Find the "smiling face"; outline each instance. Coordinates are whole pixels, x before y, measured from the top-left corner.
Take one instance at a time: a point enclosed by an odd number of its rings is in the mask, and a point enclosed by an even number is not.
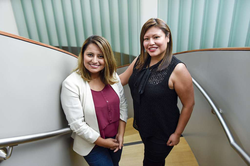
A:
[[[84,52],[84,65],[86,69],[90,72],[92,78],[95,75],[99,76],[100,72],[104,69],[105,65],[105,62],[104,57],[101,50],[100,49],[96,44],[92,43],[90,43],[87,47],[85,51]]]
[[[159,59],[159,60],[162,59],[164,57],[167,47],[167,45],[169,41],[169,37],[165,35],[165,34],[160,28],[156,27],[150,27],[146,32],[144,36],[143,43],[143,45],[148,54],[152,57],[150,58]]]

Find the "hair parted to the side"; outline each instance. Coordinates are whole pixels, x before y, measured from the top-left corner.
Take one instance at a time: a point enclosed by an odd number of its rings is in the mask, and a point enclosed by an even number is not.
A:
[[[105,66],[103,70],[103,71],[100,72],[100,77],[104,84],[109,84],[111,85],[117,82],[118,81],[115,77],[114,73],[116,72],[117,67],[115,58],[111,47],[108,41],[103,37],[95,35],[93,35],[86,39],[82,46],[81,51],[79,54],[78,59],[78,67],[73,71],[75,71],[86,81],[90,81],[91,79],[91,73],[85,68],[84,63],[84,53],[88,46],[88,45],[92,43],[98,46],[102,53],[104,57]]]
[[[162,31],[166,34],[164,35],[169,37],[169,42],[167,45],[166,53],[165,54],[161,63],[158,67],[158,70],[166,69],[171,61],[172,57],[172,38],[170,29],[166,23],[161,19],[157,18],[151,18],[144,24],[141,30],[140,39],[140,48],[141,46],[140,54],[136,68],[140,70],[143,68],[144,64],[149,56],[150,56],[145,50],[144,46],[143,45],[144,40],[144,36],[148,29],[149,29],[152,27],[156,27],[162,30]]]

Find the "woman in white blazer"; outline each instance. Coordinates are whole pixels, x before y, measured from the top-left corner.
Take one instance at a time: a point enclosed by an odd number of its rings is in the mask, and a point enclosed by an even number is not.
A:
[[[116,61],[109,43],[105,38],[98,36],[91,36],[84,42],[78,58],[78,67],[62,82],[61,103],[67,120],[70,127],[73,132],[72,136],[74,139],[73,150],[80,155],[84,157],[88,164],[92,166],[106,166],[118,165],[121,155],[124,134],[127,118],[127,105],[122,86],[119,77],[116,72]]]

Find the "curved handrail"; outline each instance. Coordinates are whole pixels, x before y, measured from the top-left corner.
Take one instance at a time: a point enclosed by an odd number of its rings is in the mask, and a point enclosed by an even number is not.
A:
[[[203,95],[209,103],[213,109],[219,120],[225,132],[230,144],[239,154],[245,161],[249,166],[250,164],[250,158],[246,152],[236,143],[226,123],[221,115],[219,110],[217,108],[214,103],[205,91],[199,84],[196,80],[192,78],[192,80],[194,84],[199,90]]]
[[[27,143],[36,141],[53,137],[67,134],[71,133],[71,129],[69,128],[65,128],[58,130],[49,132],[37,134],[27,135],[28,136],[23,136],[8,138],[0,139],[0,161],[3,160],[7,160],[11,155],[13,150],[13,146],[18,146],[16,145]],[[3,150],[4,149],[6,150]]]
[[[40,140],[57,136],[67,134],[71,132],[71,129],[69,128],[65,128],[63,129],[62,129],[54,131],[44,133],[28,135],[27,136],[23,136],[8,138],[0,139],[0,148],[2,147],[11,146],[15,146],[21,144],[35,141]]]

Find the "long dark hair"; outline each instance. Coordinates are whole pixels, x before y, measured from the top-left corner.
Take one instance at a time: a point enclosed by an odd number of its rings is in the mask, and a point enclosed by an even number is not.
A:
[[[138,60],[136,68],[140,70],[142,69],[145,63],[149,56],[149,55],[145,50],[144,45],[143,47],[144,36],[148,29],[152,27],[156,27],[162,30],[162,31],[166,34],[164,35],[169,37],[169,41],[167,45],[166,52],[161,63],[160,64],[157,70],[161,70],[167,68],[170,62],[171,62],[172,56],[172,38],[170,29],[166,23],[162,20],[158,18],[151,18],[144,24],[141,30],[140,39],[140,46],[141,48],[140,55],[138,58]]]

